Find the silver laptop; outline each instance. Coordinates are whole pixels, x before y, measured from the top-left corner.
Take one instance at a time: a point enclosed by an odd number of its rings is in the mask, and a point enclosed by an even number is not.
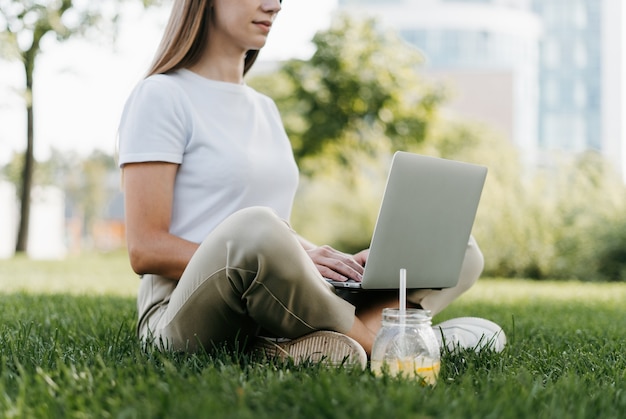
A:
[[[330,281],[335,287],[367,290],[386,289],[399,289],[399,269],[406,269],[407,289],[441,289],[453,287],[457,284],[473,224],[487,173],[487,167],[467,163],[403,152],[396,152],[393,158],[381,206],[371,242],[369,255],[364,271],[362,282],[349,281],[345,282]]]

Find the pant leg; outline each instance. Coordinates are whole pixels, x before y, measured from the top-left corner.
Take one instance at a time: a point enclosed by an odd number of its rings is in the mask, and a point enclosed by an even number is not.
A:
[[[472,235],[469,240],[458,283],[455,287],[441,290],[421,290],[412,292],[407,295],[407,300],[414,303],[419,304],[424,308],[431,311],[433,316],[440,312],[453,301],[466,291],[471,288],[478,279],[484,267],[484,259],[481,251],[475,239]]]
[[[144,333],[152,332],[154,336],[167,342],[173,349],[195,351],[202,347],[210,349],[212,345],[244,340],[248,336],[255,335],[261,328],[279,336],[294,338],[316,330],[326,329],[345,333],[352,327],[354,320],[354,307],[336,295],[332,286],[326,283],[288,225],[267,208],[252,207],[235,213],[214,230],[199,247],[169,298],[153,316],[154,322],[148,320]]]

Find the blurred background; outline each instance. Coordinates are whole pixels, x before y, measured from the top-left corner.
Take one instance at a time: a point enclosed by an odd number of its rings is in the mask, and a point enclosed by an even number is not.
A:
[[[398,149],[487,165],[490,170],[473,232],[485,255],[488,276],[623,282],[626,276],[626,6],[622,0],[317,0],[313,2],[285,0],[267,45],[246,82],[276,100],[303,174],[291,224],[303,235],[320,244],[327,243],[347,252],[367,248],[379,206],[391,156]],[[115,157],[117,126],[125,100],[145,72],[156,49],[171,6],[171,1],[108,0],[102,1],[0,1],[0,259],[23,253],[34,259],[54,259],[94,252],[115,252],[124,250],[123,200]],[[29,223],[24,222],[26,195]]]

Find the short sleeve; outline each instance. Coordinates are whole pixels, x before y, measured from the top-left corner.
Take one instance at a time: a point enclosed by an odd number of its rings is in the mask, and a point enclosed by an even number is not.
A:
[[[144,80],[134,89],[126,103],[122,115],[119,130],[119,166],[129,163],[157,161],[181,164],[189,137],[189,129],[185,110],[186,100],[184,93],[179,87],[167,80],[167,76],[152,76]]]

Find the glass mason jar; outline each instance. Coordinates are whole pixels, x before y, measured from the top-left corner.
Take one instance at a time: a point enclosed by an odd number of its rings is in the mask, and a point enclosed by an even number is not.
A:
[[[431,326],[432,320],[430,311],[421,309],[406,309],[403,314],[399,309],[383,308],[382,325],[375,339],[372,351],[370,368],[375,375],[381,375],[385,372],[393,376],[402,375],[406,377],[415,378],[428,385],[435,385],[440,369],[440,345]]]

